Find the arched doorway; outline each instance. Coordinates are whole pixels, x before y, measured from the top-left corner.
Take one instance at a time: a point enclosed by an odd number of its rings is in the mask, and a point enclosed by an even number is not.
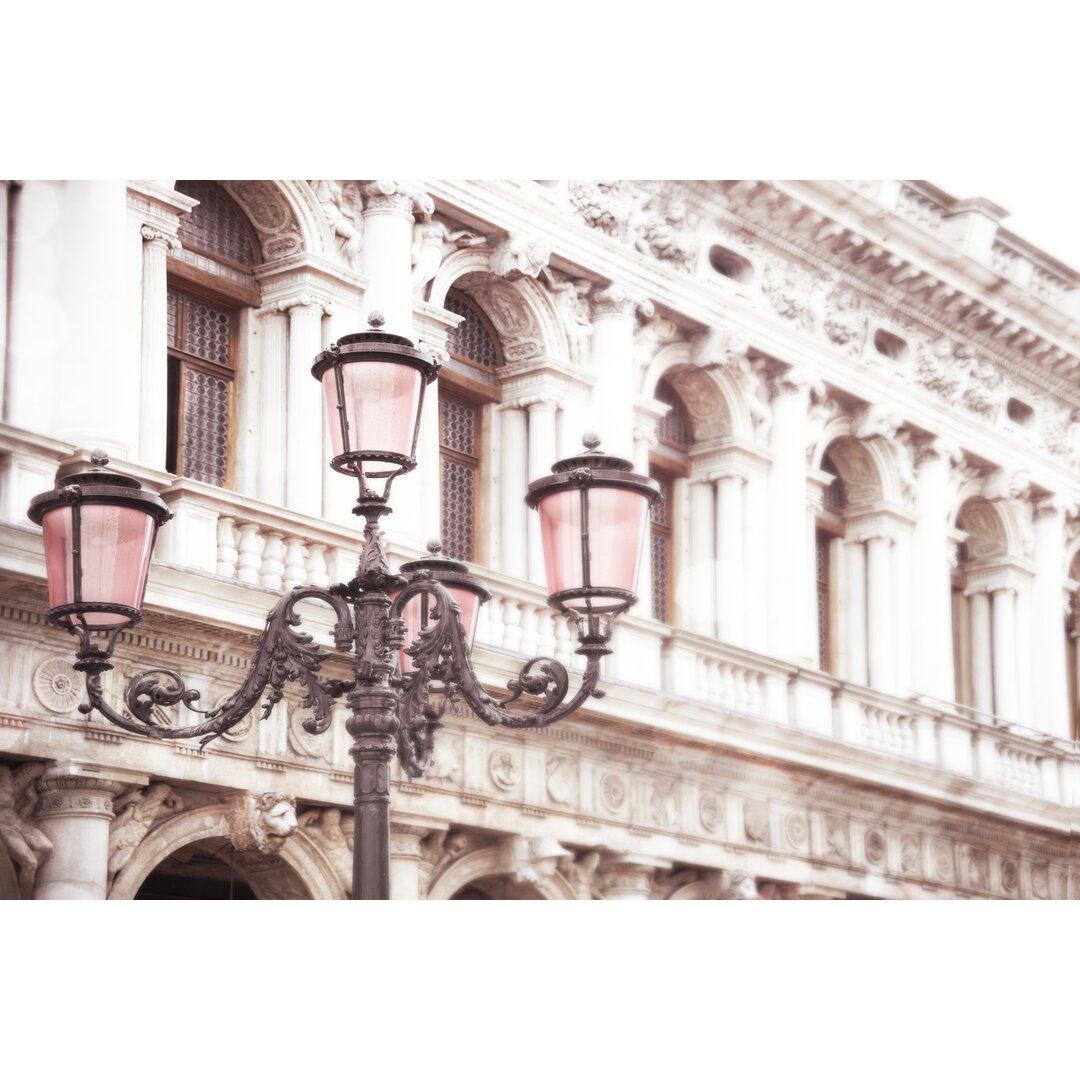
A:
[[[156,865],[139,887],[134,900],[244,900],[267,899],[312,899],[311,895],[294,869],[279,856],[255,851],[237,852],[226,838],[210,837],[193,842],[174,851]]]

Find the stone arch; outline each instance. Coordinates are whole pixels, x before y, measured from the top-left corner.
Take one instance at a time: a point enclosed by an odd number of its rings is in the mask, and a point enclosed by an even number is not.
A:
[[[675,389],[687,407],[696,439],[724,437],[754,438],[752,414],[743,392],[727,369],[705,370],[695,362],[690,345],[681,341],[659,349],[643,372],[642,393],[647,399],[655,398],[657,386],[665,378]]]
[[[838,417],[828,422],[810,453],[810,467],[820,470],[827,455],[844,483],[848,505],[855,508],[881,503],[905,505],[909,497],[904,481],[905,475],[892,440],[882,438],[856,438],[853,433],[853,421],[848,417]]]
[[[536,280],[525,276],[513,282],[491,273],[489,251],[466,249],[451,254],[442,265],[431,286],[430,301],[434,306],[444,306],[447,293],[453,288],[465,293],[477,304],[491,322],[499,337],[507,363],[544,359],[571,365],[567,335],[547,290]]]
[[[445,868],[428,888],[428,900],[448,900],[467,885],[485,878],[506,874],[506,869],[499,849],[493,846],[463,855]],[[545,900],[572,900],[577,898],[571,886],[558,872],[548,878],[542,879],[533,885]]]
[[[158,865],[178,850],[200,840],[228,836],[227,808],[221,803],[182,812],[150,832],[128,863],[117,876],[108,895],[109,899],[133,899],[142,884]],[[291,868],[314,899],[345,899],[345,894],[332,865],[310,837],[298,829],[277,854]]]
[[[269,262],[300,254],[326,254],[334,250],[328,224],[309,184],[305,181],[222,180],[218,181],[241,207],[258,234],[263,260]]]
[[[1012,515],[1000,504],[991,502],[980,496],[975,496],[967,499],[961,506],[957,516],[957,526],[968,535],[964,545],[967,561],[997,560],[1022,553],[1022,540],[1011,533],[1016,531],[1010,528]]]

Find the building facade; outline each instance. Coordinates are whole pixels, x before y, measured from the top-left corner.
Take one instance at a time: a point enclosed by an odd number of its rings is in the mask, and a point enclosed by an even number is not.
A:
[[[0,182],[0,898],[345,898],[351,881],[352,769],[343,721],[321,737],[307,733],[299,692],[205,747],[142,740],[78,710],[84,696],[70,639],[49,625],[40,532],[25,518],[29,499],[96,448],[165,500],[175,517],[159,534],[142,623],[121,637],[108,694],[118,708],[124,681],[143,668],[177,669],[213,705],[238,688],[268,610],[284,590],[351,579],[361,544],[350,481],[332,472],[324,401],[309,367],[318,352],[376,312],[444,365],[424,407],[416,471],[398,481],[385,535],[395,563],[420,556],[431,536],[471,567],[494,595],[482,610],[473,660],[493,693],[532,655],[552,656],[579,670],[568,625],[548,608],[538,525],[522,500],[528,482],[577,449],[587,429],[662,485],[633,611],[619,620],[599,699],[547,731],[492,730],[464,711],[448,713],[426,776],[393,775],[392,888],[394,898],[1057,898],[1080,895],[1080,690],[1080,275],[1006,230],[1003,209],[984,199],[959,200],[926,182],[204,181]],[[309,629],[329,643],[329,620],[313,609]],[[331,658],[323,672],[346,677],[347,659]]]

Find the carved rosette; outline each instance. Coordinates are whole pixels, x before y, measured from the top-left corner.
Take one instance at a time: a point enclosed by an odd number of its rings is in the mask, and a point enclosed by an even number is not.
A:
[[[626,806],[628,790],[626,781],[622,776],[616,773],[608,772],[603,775],[600,780],[600,796],[603,804],[611,813],[620,814]]]
[[[723,804],[721,796],[714,792],[707,792],[701,795],[699,802],[699,817],[703,828],[708,832],[716,832],[722,824],[724,819]]]
[[[60,658],[50,658],[38,665],[32,677],[32,686],[35,697],[48,711],[58,714],[66,714],[77,708],[84,697],[85,689],[83,676],[74,670],[67,660]]]
[[[756,843],[769,844],[769,813],[768,806],[764,801],[745,801],[743,814],[745,835],[747,839]]]

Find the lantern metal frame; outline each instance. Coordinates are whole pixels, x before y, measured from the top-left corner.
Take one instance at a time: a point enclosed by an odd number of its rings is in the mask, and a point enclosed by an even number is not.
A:
[[[232,729],[261,702],[263,720],[283,697],[286,682],[299,682],[306,692],[301,704],[313,714],[302,722],[306,732],[320,735],[331,727],[333,704],[343,698],[351,711],[345,727],[353,739],[354,789],[353,899],[389,899],[390,762],[395,753],[408,777],[421,777],[431,761],[435,735],[447,706],[462,701],[486,724],[517,728],[543,728],[575,712],[590,698],[605,695],[598,687],[602,657],[610,654],[611,618],[579,620],[577,654],[585,660],[579,688],[571,695],[569,674],[563,663],[551,657],[530,658],[507,684],[507,696],[489,695],[473,665],[459,607],[446,586],[464,587],[485,598],[489,595],[460,562],[437,557],[406,563],[398,574],[389,567],[378,522],[392,510],[387,497],[366,489],[361,471],[362,493],[354,512],[365,518],[364,542],[356,575],[349,582],[328,587],[297,586],[269,611],[243,683],[227,700],[208,710],[199,708],[200,691],[188,688],[180,672],[155,667],[132,676],[123,691],[124,710],[107,702],[101,678],[109,671],[118,631],[105,632],[103,642],[90,641],[94,628],[81,636],[75,667],[86,674],[87,700],[79,709],[86,715],[96,711],[120,729],[156,740],[200,739],[203,746]],[[334,612],[332,635],[336,651],[353,654],[351,679],[324,678],[318,672],[331,653],[300,628],[298,603],[318,600]],[[405,650],[412,660],[412,671],[398,671],[397,654],[405,644],[404,607],[417,596],[429,603],[427,624]],[[547,479],[582,486],[612,481],[641,490],[650,483],[619,468],[595,470],[592,477],[566,475]],[[93,484],[71,493],[66,486],[32,501],[31,513],[97,492]],[[110,487],[113,499],[161,509],[165,503],[126,480],[122,498]],[[179,704],[204,717],[200,722],[180,727],[161,720],[161,710]],[[372,352],[386,355],[385,334],[362,334]],[[548,601],[558,611],[569,611],[557,596]],[[334,362],[323,353],[315,365]]]
[[[548,603],[559,612],[573,617],[579,624],[579,636],[609,639],[614,618],[629,609],[639,599],[632,590],[593,586],[590,527],[590,491],[599,488],[621,488],[633,491],[647,498],[649,509],[663,497],[658,484],[653,478],[634,473],[631,461],[601,452],[597,436],[589,434],[584,437],[586,452],[563,459],[553,465],[552,474],[529,483],[525,501],[530,508],[537,509],[545,498],[562,492],[578,490],[580,495],[582,586],[550,594]],[[584,608],[572,605],[572,600],[585,600]],[[613,602],[594,607],[593,599]]]
[[[427,386],[437,378],[440,364],[416,348],[408,338],[381,331],[383,320],[376,312],[369,317],[370,331],[343,336],[316,357],[310,371],[322,387],[324,374],[332,368],[337,399],[335,408],[344,451],[331,459],[330,465],[335,471],[356,477],[360,481],[362,498],[369,494],[367,479],[386,479],[382,498],[388,498],[393,479],[416,468],[416,449]],[[344,368],[354,363],[388,363],[410,367],[420,373],[420,388],[409,455],[386,450],[349,448],[353,434],[350,429],[345,398]],[[390,467],[374,471],[365,471],[364,463],[368,461],[384,463]]]
[[[83,600],[82,527],[82,508],[86,505],[113,505],[141,510],[154,520],[154,535],[150,544],[152,552],[158,529],[174,516],[160,497],[142,488],[138,481],[106,468],[110,460],[102,451],[95,451],[91,456],[91,468],[78,466],[75,471],[57,473],[57,488],[33,498],[27,512],[28,519],[41,527],[45,515],[56,509],[71,508],[71,568],[74,599],[71,603],[56,606],[47,612],[47,622],[80,637],[79,662],[75,665],[78,670],[84,656],[99,656],[104,648],[111,655],[117,634],[137,624],[142,618],[142,608],[102,601]],[[86,622],[85,614],[101,613],[119,616],[126,621],[107,627],[95,627]],[[108,635],[104,644],[91,638],[91,633]],[[140,601],[145,594],[146,580],[143,579]]]

